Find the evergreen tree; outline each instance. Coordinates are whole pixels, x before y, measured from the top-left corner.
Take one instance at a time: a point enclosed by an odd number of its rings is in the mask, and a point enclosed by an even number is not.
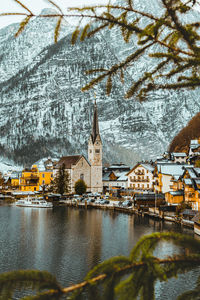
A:
[[[65,193],[69,193],[70,191],[70,178],[69,174],[67,170],[65,170],[65,167],[64,162],[59,168],[57,173],[54,179],[51,184],[50,190],[51,190],[56,193],[58,193],[62,195]]]
[[[0,191],[3,191],[5,187],[5,182],[2,174],[0,171]]]
[[[76,194],[81,195],[85,193],[87,189],[87,186],[85,182],[83,181],[85,180],[79,179],[80,180],[76,181],[75,186],[75,190]]]
[[[82,41],[95,35],[106,28],[110,30],[115,30],[122,35],[124,42],[134,44],[132,53],[123,60],[107,68],[103,66],[98,69],[87,71],[89,75],[99,74],[90,81],[82,90],[86,91],[94,86],[103,80],[106,80],[106,86],[107,94],[111,93],[113,77],[118,76],[123,84],[126,79],[126,73],[129,68],[135,68],[137,62],[141,56],[146,56],[146,63],[149,64],[149,71],[143,74],[139,74],[139,78],[135,80],[126,92],[126,97],[129,98],[136,94],[141,100],[145,99],[146,94],[153,90],[168,89],[191,88],[193,89],[200,86],[200,72],[199,74],[200,60],[199,58],[200,48],[199,42],[200,38],[200,26],[199,17],[195,22],[191,16],[194,7],[198,4],[198,0],[157,0],[159,8],[155,14],[150,11],[148,5],[144,9],[137,8],[133,0],[125,0],[119,4],[111,4],[111,0],[108,1],[108,5],[100,5],[70,9],[70,14],[64,14],[58,5],[51,0],[47,0],[56,8],[57,13],[48,16],[57,19],[54,37],[57,43],[60,30],[64,17],[75,17],[81,20],[78,25],[72,36],[72,45],[76,42],[78,38]],[[22,13],[26,17],[21,23],[16,35],[17,36],[21,33],[32,18],[36,16],[32,11],[18,0],[14,0],[27,11]],[[88,21],[86,25],[82,25],[82,21]],[[40,19],[47,16],[39,14]],[[12,15],[12,13],[0,15]]]

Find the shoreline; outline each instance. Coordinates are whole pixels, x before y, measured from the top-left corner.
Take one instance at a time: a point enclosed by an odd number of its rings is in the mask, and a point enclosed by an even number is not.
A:
[[[61,206],[65,206],[77,208],[88,209],[97,209],[110,210],[124,213],[132,215],[138,215],[143,217],[147,216],[151,218],[156,219],[160,221],[166,221],[175,223],[181,225],[179,226],[184,226],[193,230],[194,230],[194,224],[184,222],[188,220],[182,220],[169,216],[163,214],[162,217],[158,214],[156,212],[146,211],[141,211],[136,208],[130,207],[122,207],[115,205],[114,204],[114,200],[112,204],[107,204],[101,205],[103,204],[87,203],[77,202],[75,203],[71,201],[73,200],[64,200],[63,202],[58,205]]]

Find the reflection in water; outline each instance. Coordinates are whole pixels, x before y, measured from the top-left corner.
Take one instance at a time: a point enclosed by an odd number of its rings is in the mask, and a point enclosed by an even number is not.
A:
[[[73,283],[80,282],[91,268],[100,262],[113,256],[120,255],[128,255],[133,247],[142,236],[157,231],[172,231],[193,234],[193,230],[182,228],[178,225],[168,222],[157,221],[150,218],[123,214],[110,211],[80,209],[59,207],[51,209],[27,208],[0,206],[0,213],[1,226],[0,233],[0,251],[1,259],[0,264],[1,272],[17,269],[35,269],[46,270],[54,274],[63,285],[67,286]],[[199,274],[199,270],[195,270],[185,275],[181,275],[178,280],[173,279],[166,283],[157,283],[157,299],[175,299],[177,295],[185,289],[191,289],[195,282],[195,278]],[[171,255],[177,251],[176,247],[172,244],[160,243],[156,251],[156,255],[163,257],[166,255]]]

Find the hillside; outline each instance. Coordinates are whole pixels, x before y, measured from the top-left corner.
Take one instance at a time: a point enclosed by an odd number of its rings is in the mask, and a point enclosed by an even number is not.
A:
[[[192,139],[199,139],[200,137],[200,113],[197,113],[188,123],[174,138],[171,143],[169,147],[169,151],[172,152],[184,152],[188,153],[189,152],[189,148],[190,142]]]
[[[58,43],[54,44],[53,38],[55,22],[48,18],[43,21],[36,17],[16,40],[13,35],[17,27],[17,23],[0,30],[0,75],[0,143],[1,155],[18,163],[29,164],[45,156],[51,155],[56,156],[81,153],[87,155],[87,143],[90,131],[94,96],[94,89],[82,94],[81,89],[90,79],[84,72],[89,69],[105,67],[109,66],[132,51],[132,42],[124,46],[119,33],[114,31],[106,31],[82,43],[78,41],[74,46],[70,45],[72,28],[68,25],[62,28],[61,37]],[[105,92],[104,81],[95,88],[96,98],[98,107],[101,137],[103,142],[104,161],[115,162],[122,162],[132,165],[139,160],[154,159],[165,151],[174,137],[200,109],[199,98],[199,90],[174,92],[170,91],[156,92],[150,94],[146,102],[140,103],[135,98],[124,100],[124,89],[142,72],[148,71],[147,57],[143,57],[132,69],[132,72],[125,74],[125,85],[124,87],[116,77],[112,94],[108,97]]]

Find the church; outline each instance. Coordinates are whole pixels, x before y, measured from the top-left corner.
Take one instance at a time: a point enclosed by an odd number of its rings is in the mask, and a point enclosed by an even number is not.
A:
[[[94,106],[92,129],[88,142],[88,160],[82,155],[77,155],[65,156],[61,158],[58,162],[56,166],[56,170],[64,164],[65,166],[65,170],[69,172],[70,177],[71,193],[75,193],[74,187],[77,180],[82,179],[86,183],[87,187],[87,192],[98,193],[102,193],[103,189],[102,174],[102,143],[99,130],[98,115],[96,100]]]

